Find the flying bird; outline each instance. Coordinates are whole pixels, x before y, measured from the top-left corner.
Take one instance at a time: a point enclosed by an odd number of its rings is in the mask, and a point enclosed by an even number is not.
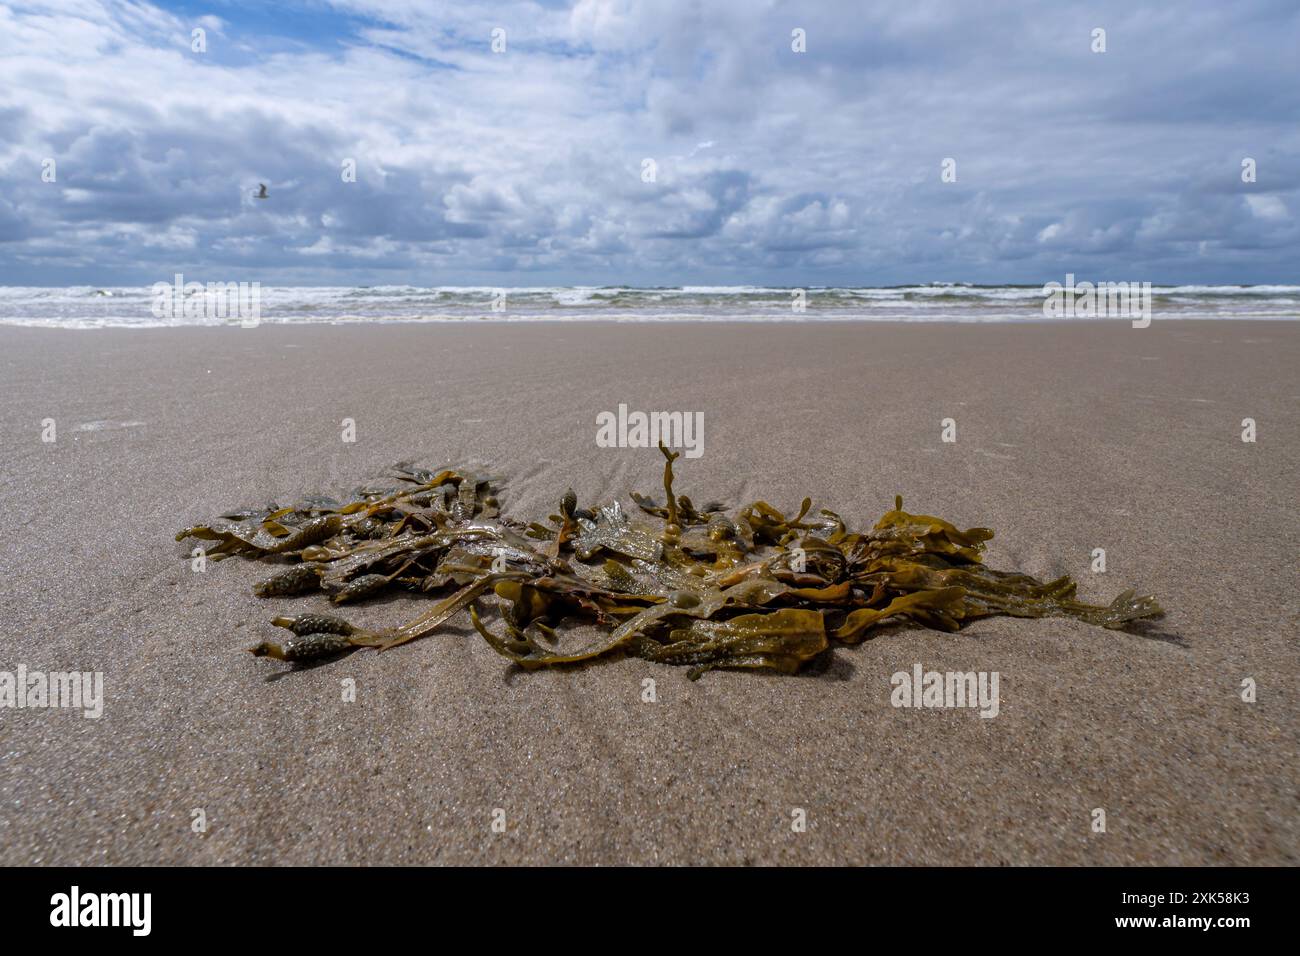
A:
[[[266,184],[263,183],[259,183],[260,190],[256,193],[254,198],[259,199],[265,199],[269,198]]]

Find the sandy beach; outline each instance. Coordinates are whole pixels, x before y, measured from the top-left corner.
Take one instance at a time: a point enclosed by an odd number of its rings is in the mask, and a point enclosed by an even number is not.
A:
[[[0,709],[0,864],[546,864],[1296,864],[1300,859],[1297,599],[1300,324],[1159,320],[1142,331],[1126,322],[988,325],[495,323],[75,331],[0,328],[4,641],[0,669],[102,671],[105,699],[100,720],[65,710]],[[681,669],[629,659],[564,671],[517,672],[459,617],[443,635],[301,671],[242,652],[270,634],[272,615],[327,606],[324,596],[260,600],[249,591],[266,569],[232,560],[193,573],[174,532],[232,507],[351,488],[399,461],[480,466],[504,477],[502,503],[511,514],[545,516],[570,484],[584,503],[659,486],[657,451],[596,447],[596,415],[627,407],[703,412],[703,455],[678,466],[678,491],[735,505],[762,497],[785,509],[806,496],[868,526],[901,494],[908,509],[996,530],[987,563],[1043,576],[1075,575],[1083,598],[1103,604],[1129,586],[1156,595],[1169,613],[1154,634],[1114,633],[1067,620],[988,619],[954,635],[897,627],[858,647],[838,648],[796,677],[717,671],[692,684]],[[1000,713],[892,708],[889,676],[921,664],[925,669],[999,672]],[[358,607],[360,622],[396,623],[411,607],[389,598]],[[1107,572],[1090,571],[1092,549],[1106,549]],[[939,440],[943,419],[956,420],[957,442]],[[1256,421],[1257,442],[1241,441],[1243,418]],[[643,679],[656,680],[657,702],[642,702]],[[1106,810],[1106,833],[1093,832],[1093,809]],[[1256,681],[1257,701],[1242,701],[1243,679]],[[42,442],[43,420],[54,419],[57,440]],[[355,420],[356,442],[340,440],[346,418]],[[356,702],[342,700],[343,679],[355,680]],[[498,807],[508,822],[504,834],[490,828]]]

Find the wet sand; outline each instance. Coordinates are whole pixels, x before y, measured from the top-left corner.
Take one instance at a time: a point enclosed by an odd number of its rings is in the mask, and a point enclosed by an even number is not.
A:
[[[0,863],[520,863],[1295,864],[1300,856],[1297,600],[1300,323],[1158,321],[1143,331],[1122,323],[991,325],[793,324],[771,325],[492,324],[65,332],[0,328],[4,636],[0,669],[103,671],[104,716],[0,707]],[[273,614],[325,606],[324,597],[258,601],[248,588],[266,569],[230,560],[194,574],[173,532],[230,507],[352,487],[400,460],[485,466],[506,478],[502,503],[515,515],[543,516],[570,484],[583,502],[659,487],[656,451],[596,447],[596,414],[630,408],[704,412],[704,455],[680,465],[678,489],[698,501],[766,499],[787,508],[808,494],[856,524],[871,524],[900,493],[909,509],[996,529],[987,562],[1040,575],[1075,574],[1083,598],[1103,603],[1128,586],[1156,595],[1170,613],[1153,635],[1112,633],[1067,620],[978,622],[956,635],[894,627],[862,646],[838,649],[797,677],[716,671],[691,684],[682,669],[627,660],[562,672],[516,672],[459,618],[444,635],[298,672],[240,651],[269,635]],[[1000,713],[891,707],[891,674],[923,668],[1000,673]],[[387,599],[357,610],[360,622],[393,622],[411,609]],[[1090,571],[1092,549],[1106,549],[1107,572]],[[939,440],[944,418],[956,420],[957,442]],[[41,442],[42,420],[55,419],[57,441]],[[1257,422],[1258,441],[1240,441],[1246,417]],[[1243,678],[1257,682],[1257,702],[1241,700]],[[643,679],[654,678],[658,701],[642,702]],[[356,442],[341,441],[343,418],[356,421]],[[1106,810],[1106,833],[1092,832],[1094,808]],[[343,679],[355,680],[356,702],[343,701]],[[495,809],[505,810],[506,832],[492,832]]]

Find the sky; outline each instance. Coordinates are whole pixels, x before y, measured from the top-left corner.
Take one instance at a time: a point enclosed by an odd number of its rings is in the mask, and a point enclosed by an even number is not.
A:
[[[1180,284],[1300,283],[1300,3],[1290,0],[1135,2],[656,0],[505,1],[331,0],[152,4],[130,0],[0,3],[0,285],[148,285],[182,272],[188,281],[252,281],[281,285],[709,285],[824,286],[952,282],[1041,284],[1073,273],[1082,279]],[[1242,181],[1245,160],[1253,160],[1254,182]]]

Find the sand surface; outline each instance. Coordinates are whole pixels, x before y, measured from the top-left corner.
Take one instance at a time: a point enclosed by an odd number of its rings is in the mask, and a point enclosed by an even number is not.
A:
[[[105,716],[95,721],[67,711],[0,709],[0,863],[532,863],[1295,864],[1300,856],[1297,739],[1297,474],[1300,323],[1158,322],[1142,331],[1123,323],[1051,325],[442,325],[73,332],[0,328],[2,669],[102,670]],[[273,614],[325,606],[324,596],[259,602],[248,588],[266,569],[232,560],[193,574],[173,531],[234,506],[352,487],[398,461],[485,465],[508,478],[502,500],[513,514],[543,516],[571,483],[582,502],[659,486],[657,452],[595,447],[595,416],[623,402],[632,409],[703,411],[704,456],[679,466],[679,492],[735,504],[761,497],[787,508],[808,494],[859,524],[872,523],[899,493],[909,508],[996,529],[989,564],[1079,577],[1081,597],[1104,603],[1130,585],[1156,595],[1170,612],[1157,637],[1112,633],[1067,620],[977,622],[958,635],[897,628],[793,677],[717,672],[691,684],[682,669],[629,660],[564,672],[517,673],[459,618],[448,632],[383,655],[359,651],[339,663],[293,672],[240,651],[270,634]],[[927,669],[999,672],[1001,713],[891,708],[889,676],[919,662]],[[361,621],[390,622],[410,610],[381,601],[357,611]],[[957,420],[957,443],[940,442],[941,419]],[[1107,573],[1090,572],[1090,553],[1105,548]],[[1239,440],[1245,417],[1257,421],[1258,442]],[[1093,808],[1106,809],[1107,833],[1091,832]],[[57,442],[40,442],[44,418],[56,420]],[[356,419],[356,443],[341,441],[343,418]],[[1257,681],[1257,702],[1240,699],[1245,677]],[[642,702],[643,679],[656,680],[657,702]],[[492,832],[493,809],[505,810],[506,833]],[[356,680],[357,701],[343,702],[343,679]],[[795,808],[806,811],[806,833],[791,829]],[[190,826],[202,807],[206,833]]]

